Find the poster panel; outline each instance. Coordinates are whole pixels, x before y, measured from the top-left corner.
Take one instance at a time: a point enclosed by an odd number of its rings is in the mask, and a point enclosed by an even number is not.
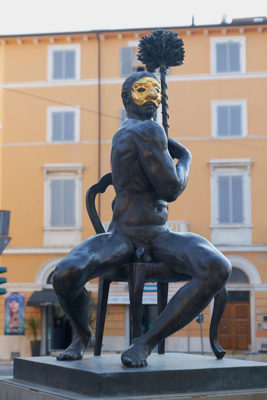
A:
[[[5,335],[25,335],[25,297],[23,293],[14,292],[8,293],[5,297]]]

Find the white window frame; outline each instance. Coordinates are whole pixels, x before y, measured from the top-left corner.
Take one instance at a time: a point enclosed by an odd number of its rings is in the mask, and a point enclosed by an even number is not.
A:
[[[44,228],[43,226],[44,234],[44,246],[54,247],[61,246],[72,246],[80,243],[81,238],[82,208],[82,174],[83,166],[79,163],[74,163],[72,164],[45,164],[43,168],[44,174]],[[75,225],[68,227],[57,227],[51,226],[51,181],[57,179],[75,179]]]
[[[222,139],[226,138],[228,139],[235,138],[244,137],[248,135],[247,109],[247,100],[245,99],[234,99],[230,100],[212,100],[211,104],[212,124],[212,137]],[[217,129],[218,125],[217,120],[217,108],[220,106],[234,106],[236,105],[241,106],[241,135],[232,135],[218,136],[217,133]]]
[[[81,74],[81,49],[80,44],[66,44],[64,45],[52,45],[48,46],[48,67],[47,69],[48,73],[47,77],[48,81],[59,81],[61,82],[75,80],[80,80]],[[55,79],[53,77],[53,53],[56,51],[65,51],[68,50],[74,50],[75,52],[75,77],[69,79],[65,78]]]
[[[139,42],[137,41],[128,41],[127,45],[121,47],[129,47],[133,49],[134,53],[134,58],[132,66],[132,71],[128,74],[122,74],[120,69],[120,76],[125,77],[127,77],[133,73],[135,73],[136,72],[138,67],[144,67],[144,70],[146,70],[146,68],[144,64],[140,61],[137,59],[137,55]],[[121,58],[121,53],[120,56]]]
[[[80,139],[80,106],[51,106],[47,107],[47,141],[51,143],[69,143],[78,142]],[[52,123],[52,119],[53,113],[57,113],[55,112],[73,112],[75,115],[74,135],[74,139],[70,141],[56,141],[52,139],[53,127]]]
[[[228,36],[224,37],[212,37],[210,40],[210,51],[211,73],[214,74],[220,74],[218,75],[227,74],[236,74],[245,73],[246,71],[246,40],[245,36]],[[239,43],[240,47],[240,71],[234,72],[217,72],[216,67],[216,45],[219,43],[226,43],[229,42],[235,42]]]
[[[251,230],[252,226],[251,221],[251,176],[250,172],[252,163],[250,159],[214,159],[209,162],[209,164],[211,171],[211,223],[210,227],[212,232],[212,242],[215,244],[236,244],[240,245],[245,244],[250,244],[252,239],[251,234]],[[219,210],[218,187],[218,176],[233,176],[235,175],[242,175],[243,179],[243,186],[244,216],[244,222],[241,224],[223,224],[219,223]]]

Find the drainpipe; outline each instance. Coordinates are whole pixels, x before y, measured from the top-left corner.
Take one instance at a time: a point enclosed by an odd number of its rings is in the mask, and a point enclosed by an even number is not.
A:
[[[101,177],[101,43],[99,35],[99,32],[97,32],[98,55],[98,181]],[[100,193],[98,196],[98,214],[101,221],[101,202]]]

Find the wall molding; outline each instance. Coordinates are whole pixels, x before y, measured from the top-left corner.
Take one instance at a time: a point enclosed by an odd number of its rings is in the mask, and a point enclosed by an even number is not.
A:
[[[76,145],[82,145],[86,144],[93,145],[98,145],[99,143],[97,140],[90,140],[92,141],[86,140],[88,141],[67,142],[61,143],[63,142],[28,142],[6,143],[0,143],[0,147],[17,147],[22,146],[20,147],[39,146],[62,146],[62,145],[66,146],[71,145],[71,146]],[[217,137],[215,138],[210,136],[202,137],[174,137],[174,139],[181,141],[211,141],[218,140],[222,141],[226,140],[229,142],[230,140],[237,141],[249,139],[252,140],[263,140],[267,139],[267,135],[257,135],[253,136],[251,135],[244,137],[233,137],[229,138],[221,137]],[[100,143],[102,144],[111,144],[113,140],[101,140]],[[267,149],[258,147],[259,150],[265,151]],[[119,116],[118,119],[119,121]]]
[[[234,73],[212,74],[198,74],[176,75],[168,75],[168,82],[205,81],[229,80],[248,79],[267,79],[267,72],[258,71],[260,72]],[[89,86],[98,84],[97,78],[93,79],[85,79],[75,80],[45,81],[13,82],[8,82],[0,84],[0,89],[11,89],[34,88],[51,87],[74,86]],[[116,84],[121,84],[125,81],[125,77],[117,77],[113,78],[101,78],[101,84],[105,85]]]
[[[26,247],[12,247],[6,248],[3,252],[4,255],[6,255],[13,254],[11,255],[22,254],[62,254],[64,255],[70,252],[72,248],[68,247],[28,247],[24,246]]]
[[[222,252],[267,252],[267,244],[263,244],[259,245],[255,244],[256,245],[251,244],[253,245],[242,245],[244,246],[238,245],[237,246],[231,245],[217,245],[216,247]]]
[[[98,145],[99,143],[97,140],[88,141],[90,140],[86,141],[68,142],[28,142],[8,143],[0,143],[0,147],[13,147],[20,146],[24,147],[35,146],[59,146],[61,147],[66,145],[66,146],[70,145],[72,146],[76,144],[79,145],[89,144],[90,145]],[[101,140],[100,143],[102,144],[111,144],[113,140],[109,139],[111,140]]]

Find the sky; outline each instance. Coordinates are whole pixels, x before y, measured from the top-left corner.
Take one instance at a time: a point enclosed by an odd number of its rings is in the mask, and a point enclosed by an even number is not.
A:
[[[13,35],[39,33],[85,31],[95,30],[118,29],[173,26],[182,26],[191,25],[193,14],[196,25],[219,24],[225,15],[227,23],[234,18],[267,16],[267,0],[183,0],[63,0],[0,0],[0,35]]]

